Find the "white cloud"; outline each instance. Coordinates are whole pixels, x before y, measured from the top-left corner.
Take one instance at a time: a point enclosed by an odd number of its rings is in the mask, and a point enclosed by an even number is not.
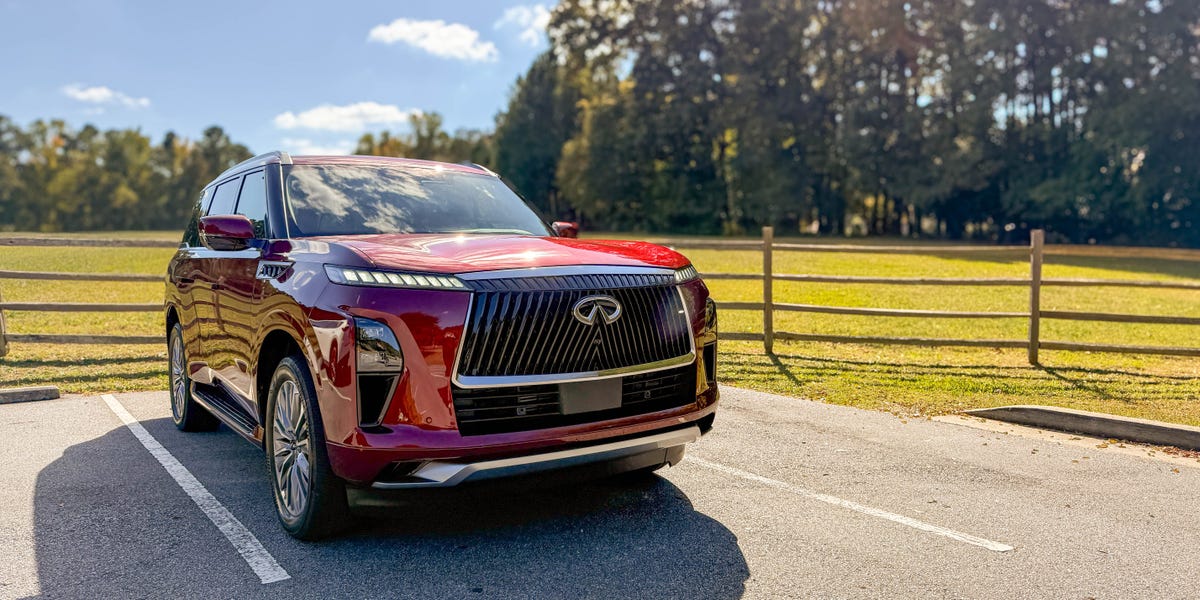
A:
[[[544,4],[536,4],[532,5],[518,5],[506,9],[502,16],[495,24],[497,29],[509,26],[521,28],[517,38],[531,46],[537,46],[542,43],[543,37],[550,20],[550,11]]]
[[[348,140],[340,140],[330,143],[321,143],[305,138],[283,138],[281,142],[282,148],[296,155],[348,155],[355,149],[355,142]]]
[[[481,40],[479,32],[465,25],[457,23],[447,23],[441,20],[413,20],[401,18],[388,23],[375,26],[369,32],[368,41],[386,44],[404,43],[439,57],[470,61],[492,62],[497,60],[499,54],[495,45],[491,42]]]
[[[62,92],[67,96],[77,101],[100,105],[113,104],[133,109],[146,108],[150,106],[150,100],[145,97],[133,97],[105,86],[97,86],[85,87],[79,84],[71,84],[63,87]]]
[[[332,131],[364,131],[370,126],[383,126],[404,124],[408,123],[410,116],[421,113],[416,109],[402,109],[395,105],[389,105],[372,102],[361,102],[342,106],[326,104],[298,113],[288,111],[274,117],[274,124],[280,129],[306,129]]]

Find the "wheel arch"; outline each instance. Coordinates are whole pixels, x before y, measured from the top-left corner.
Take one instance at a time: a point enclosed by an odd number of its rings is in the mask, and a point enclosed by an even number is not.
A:
[[[165,317],[165,335],[169,336],[174,325],[181,323],[179,316],[178,311],[174,305],[168,305]]]
[[[277,328],[268,332],[264,337],[257,356],[255,374],[255,401],[259,423],[265,423],[266,400],[273,375],[279,364],[285,357],[295,355],[308,362],[301,345],[292,333],[282,328]]]

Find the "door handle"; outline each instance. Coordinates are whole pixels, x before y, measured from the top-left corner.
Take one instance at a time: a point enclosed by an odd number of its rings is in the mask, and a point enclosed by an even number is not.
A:
[[[177,279],[180,284],[189,285],[195,282],[195,278],[185,277],[181,277]]]

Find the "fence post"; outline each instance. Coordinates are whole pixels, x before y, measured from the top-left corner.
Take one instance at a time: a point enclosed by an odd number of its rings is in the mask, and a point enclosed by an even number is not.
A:
[[[3,309],[0,309],[0,357],[6,356],[8,347],[7,346],[6,332],[3,311]],[[0,302],[2,302],[2,295],[0,295]]]
[[[1042,279],[1043,252],[1044,240],[1044,230],[1040,229],[1031,230],[1030,285],[1030,310],[1029,333],[1028,362],[1032,365],[1039,365],[1040,313],[1040,291]]]
[[[764,303],[763,310],[764,349],[767,354],[773,354],[773,342],[774,338],[773,323],[773,258],[772,254],[773,236],[773,227],[766,226],[762,228],[763,248],[763,299]]]

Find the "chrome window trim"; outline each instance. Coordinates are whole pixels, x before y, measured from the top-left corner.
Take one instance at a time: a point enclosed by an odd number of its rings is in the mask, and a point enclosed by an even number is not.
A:
[[[692,320],[681,285],[674,285],[679,296],[687,325],[690,350],[687,354],[657,362],[606,370],[573,373],[514,376],[459,376],[459,369],[464,344],[468,333],[467,329],[476,293],[471,295],[451,372],[451,380],[453,384],[465,389],[507,387],[526,385],[540,385],[590,381],[648,373],[666,370],[695,362],[697,354],[696,335],[692,328]]]
[[[479,271],[456,274],[459,278],[468,281],[480,280],[581,275],[616,275],[629,274],[662,275],[666,276],[675,274],[675,269],[655,267],[631,266],[609,266],[599,265],[591,266],[578,265],[574,266],[540,267],[486,271]]]
[[[261,249],[253,246],[240,250],[214,250],[204,246],[186,248],[192,253],[191,258],[200,259],[216,258],[239,259],[260,259],[262,254]]]

